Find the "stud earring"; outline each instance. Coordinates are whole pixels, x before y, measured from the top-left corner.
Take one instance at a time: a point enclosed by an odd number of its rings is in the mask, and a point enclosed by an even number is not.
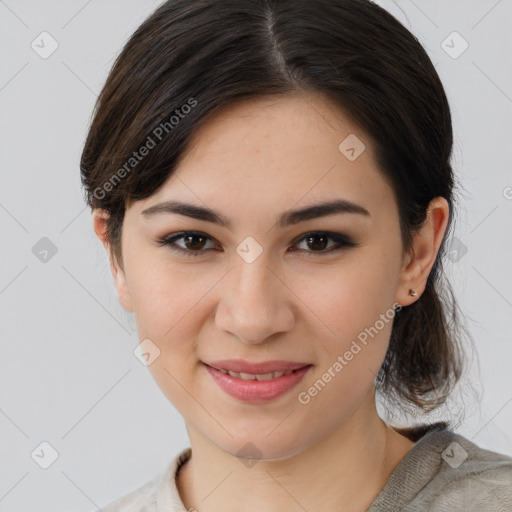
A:
[[[418,295],[416,291],[412,289],[409,290],[409,295],[414,297]]]

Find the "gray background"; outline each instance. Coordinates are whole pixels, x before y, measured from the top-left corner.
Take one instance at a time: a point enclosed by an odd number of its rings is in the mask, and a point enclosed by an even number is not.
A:
[[[117,302],[105,253],[92,231],[91,215],[82,198],[79,177],[79,159],[94,103],[114,59],[132,32],[160,2],[147,0],[97,0],[47,1],[0,0],[0,142],[0,215],[1,237],[0,293],[0,511],[91,511],[139,486],[163,470],[173,456],[189,443],[183,421],[132,352],[138,342],[133,318]],[[467,414],[457,431],[481,446],[512,455],[512,341],[511,337],[512,297],[512,167],[511,138],[512,90],[511,62],[512,46],[512,0],[447,1],[439,0],[378,1],[400,19],[426,47],[444,83],[452,109],[455,137],[453,164],[464,189],[449,269],[458,299],[467,315],[468,326],[476,341],[480,375],[476,366],[464,377],[482,389],[482,399],[471,398],[463,384],[460,391]],[[58,50],[44,59],[30,46],[33,41],[42,48],[40,33],[46,31],[58,42]],[[60,455],[47,470],[40,467],[51,454],[48,448],[38,446],[46,440]],[[457,31],[470,46],[456,58],[464,42],[451,32]],[[44,49],[51,48],[49,39],[45,39]]]

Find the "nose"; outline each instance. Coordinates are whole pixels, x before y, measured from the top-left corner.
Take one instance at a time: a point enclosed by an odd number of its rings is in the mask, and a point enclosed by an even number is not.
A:
[[[221,283],[220,299],[216,312],[215,321],[218,329],[231,334],[248,344],[255,344],[262,343],[273,335],[291,330],[295,321],[294,309],[292,301],[293,294],[287,286],[283,277],[269,267],[268,262],[263,253],[255,261],[248,263],[240,258],[234,262],[235,266]]]

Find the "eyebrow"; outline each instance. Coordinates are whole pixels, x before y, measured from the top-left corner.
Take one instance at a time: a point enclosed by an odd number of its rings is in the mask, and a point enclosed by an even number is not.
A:
[[[281,228],[297,224],[304,221],[326,216],[337,214],[356,214],[368,217],[371,217],[369,211],[362,206],[349,200],[339,199],[308,206],[302,209],[290,210],[283,213],[278,220],[277,225]],[[221,214],[213,209],[208,208],[185,203],[178,201],[172,200],[159,203],[145,209],[141,213],[144,217],[149,218],[159,214],[176,214],[203,221],[214,223],[232,230],[232,222]]]

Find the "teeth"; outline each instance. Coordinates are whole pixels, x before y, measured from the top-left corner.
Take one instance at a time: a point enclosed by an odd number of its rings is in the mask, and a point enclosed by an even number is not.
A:
[[[294,370],[289,370],[284,372],[280,371],[273,372],[262,374],[253,374],[242,372],[237,372],[220,369],[221,372],[229,375],[235,378],[239,378],[243,380],[253,380],[264,381],[274,379],[282,376],[291,374]]]
[[[275,372],[271,373],[263,374],[256,375],[256,380],[260,381],[265,380],[269,380],[271,379],[280,377],[284,375],[284,372],[282,372],[278,371],[280,372]]]

